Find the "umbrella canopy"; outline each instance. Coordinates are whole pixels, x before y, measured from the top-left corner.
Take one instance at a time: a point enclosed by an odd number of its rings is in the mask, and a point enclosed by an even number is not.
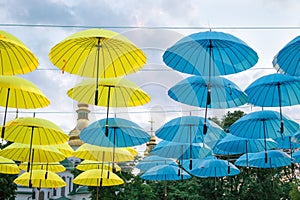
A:
[[[191,178],[191,176],[184,171],[183,170],[181,174],[178,174],[178,171],[181,169],[177,166],[171,165],[158,165],[144,172],[142,176],[141,177],[142,179],[149,180],[164,181],[179,180]]]
[[[278,70],[290,75],[295,76],[300,76],[300,56],[299,52],[300,46],[300,36],[298,36],[292,40],[282,48],[274,58],[272,63],[274,67]]]
[[[246,43],[234,36],[227,33],[211,31],[201,32],[192,34],[183,38],[167,49],[163,55],[163,60],[167,65],[176,70],[185,73],[204,76],[214,76],[231,74],[240,72],[248,69],[254,66],[258,62],[258,57],[255,51],[249,47]]]
[[[277,143],[277,148],[282,149],[287,149],[291,150],[291,151],[295,149],[300,148],[300,144],[297,142],[292,141],[292,137],[291,135],[289,136],[285,136],[277,138],[275,138],[275,140]]]
[[[249,98],[249,103],[252,103],[254,105],[264,107],[280,107],[281,127],[281,134],[284,130],[284,124],[282,120],[282,112],[281,107],[285,106],[289,106],[296,105],[300,104],[300,100],[299,96],[300,92],[300,78],[282,74],[270,74],[259,78],[253,82],[247,87],[245,91]]]
[[[140,145],[145,143],[150,140],[150,135],[141,127],[137,124],[131,121],[125,119],[117,118],[108,118],[108,128],[107,137],[105,133],[107,128],[106,123],[106,119],[102,119],[94,122],[87,127],[83,129],[79,135],[79,138],[84,142],[95,145],[99,146],[112,147],[112,145],[118,147],[123,147]]]
[[[237,159],[236,160],[234,163],[236,166],[247,167],[249,167],[249,161],[253,155],[254,154],[256,153],[246,153],[242,155]]]
[[[5,126],[5,135],[4,139],[13,142],[22,143],[24,144],[43,145],[57,144],[67,142],[69,139],[62,129],[52,122],[48,120],[40,118],[28,117],[22,118],[17,118],[8,122]]]
[[[262,151],[265,149],[264,144],[265,141],[262,139],[254,139],[244,138],[233,135],[229,133],[217,143],[213,150],[215,154],[232,155],[236,154],[251,153]],[[266,149],[271,149],[276,148],[278,144],[272,139],[267,137],[266,142]]]
[[[190,171],[191,174],[202,178],[215,177],[234,176],[239,174],[240,172],[240,170],[234,165],[228,161],[219,159],[208,159],[201,162],[200,166],[197,167]]]
[[[102,169],[106,170],[113,171],[113,167],[112,164],[89,160],[85,160],[80,163],[80,164],[76,166],[76,169],[83,171],[86,171],[92,169]],[[115,168],[116,171],[121,171],[121,170],[120,166],[116,165]]]
[[[175,118],[166,123],[155,132],[155,135],[161,139],[173,142],[192,143],[197,143],[201,142],[206,143],[216,141],[226,136],[226,134],[222,128],[212,121],[209,120],[207,123],[207,132],[205,135],[203,134],[204,118],[195,116],[183,116],[181,117]]]
[[[276,138],[284,136],[288,136],[296,132],[299,128],[299,124],[292,120],[284,116],[283,115],[283,120],[285,128],[283,133],[280,132],[280,113],[276,111],[266,110],[261,110],[263,111],[258,111],[250,113],[245,115],[235,122],[229,127],[229,132],[236,136],[253,139],[266,138]]]
[[[86,143],[82,145],[74,152],[74,156],[82,159],[98,161],[103,162],[121,162],[130,161],[134,159],[134,156],[125,148],[119,148],[101,147],[93,145],[91,145]]]
[[[286,153],[282,151],[278,150],[269,150],[267,151],[268,155],[268,159],[266,163],[265,160],[265,153],[264,151],[255,153],[252,154],[249,160],[249,167],[262,168],[276,168],[286,166],[290,166],[291,164],[291,157]]]
[[[65,167],[58,162],[53,162],[49,163],[43,162],[34,162],[31,164],[32,170],[42,170],[51,171],[56,173],[60,172],[64,172],[66,169]],[[20,164],[19,167],[21,170],[27,171],[28,163],[26,162],[24,162]]]
[[[28,160],[29,159],[29,155],[31,152],[30,162],[47,162],[45,163],[56,162],[61,161],[65,159],[65,156],[55,148],[51,146],[47,145],[32,145],[32,149],[30,149],[30,145],[26,144],[17,143],[13,143],[1,150],[0,151],[0,156],[14,160],[23,162]]]
[[[20,170],[16,163],[13,160],[0,156],[0,173],[5,174],[19,174],[20,172]]]
[[[53,47],[51,49],[49,53],[49,59],[54,65],[64,71],[86,77],[105,78],[123,76],[135,72],[141,69],[146,62],[146,57],[143,51],[136,46],[124,36],[116,32],[102,29],[89,29],[74,33],[57,44]]]
[[[79,174],[73,181],[73,183],[80,185],[93,186],[111,186],[123,184],[124,182],[119,176],[112,172],[107,170],[101,169],[90,169]]]
[[[184,169],[185,170],[190,173],[191,171],[192,170],[200,166],[201,166],[202,162],[203,162],[208,159],[218,159],[214,156],[207,156],[207,157],[196,159],[198,158],[194,159],[193,158],[192,166],[190,166],[190,160],[183,160],[183,162],[181,162],[181,164]]]
[[[209,81],[209,77],[191,76],[179,82],[168,90],[168,95],[174,100],[188,105],[200,107],[206,107],[206,100],[210,97],[210,103],[207,107],[210,108],[228,108],[237,107],[243,105],[248,102],[248,98],[246,94],[242,91],[240,89],[236,84],[229,80],[225,78],[221,77],[210,77],[210,89],[208,86]]]
[[[295,163],[300,163],[300,150],[298,150],[292,154],[292,162]]]
[[[14,181],[16,184],[24,186],[30,186],[38,188],[57,188],[66,186],[65,180],[64,182],[63,179],[55,173],[50,171],[42,170],[32,170],[32,172],[26,172],[22,174],[17,178]],[[29,182],[30,179],[32,185],[29,184],[30,180]]]
[[[291,141],[298,143],[300,143],[300,131],[296,131],[295,133],[291,135],[292,137],[291,136]]]
[[[204,158],[210,155],[212,155],[212,151],[210,147],[209,147],[203,143],[191,143],[193,144],[187,143],[181,143],[165,141],[161,141],[152,149],[151,153],[162,157],[173,158],[179,160],[195,158]]]
[[[74,151],[71,146],[67,143],[63,143],[61,144],[52,144],[51,146],[55,147],[56,148],[63,154],[64,154],[65,157],[71,157],[73,155]]]
[[[167,158],[155,155],[151,155],[144,158],[137,163],[136,168],[141,169],[139,170],[145,171],[150,169],[156,166],[163,165],[172,165],[177,166],[177,164],[173,159],[169,158]]]
[[[0,50],[1,54],[0,65],[0,75],[16,75],[25,74],[33,71],[37,68],[38,64],[38,60],[34,54],[32,52],[23,42],[13,35],[5,31],[1,30],[0,31],[0,46],[1,46]]]

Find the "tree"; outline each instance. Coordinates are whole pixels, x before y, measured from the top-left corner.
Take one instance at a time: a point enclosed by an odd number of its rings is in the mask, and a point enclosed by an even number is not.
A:
[[[239,110],[238,110],[233,112],[228,111],[226,115],[224,115],[221,123],[222,124],[222,128],[227,132],[228,132],[228,129],[232,124],[246,114],[243,111]]]

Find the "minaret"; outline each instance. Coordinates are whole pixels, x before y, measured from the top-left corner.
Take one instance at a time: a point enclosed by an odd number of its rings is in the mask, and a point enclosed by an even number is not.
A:
[[[150,140],[147,144],[146,142],[146,150],[144,152],[144,156],[147,156],[152,150],[156,145],[157,144],[156,141],[156,137],[153,130],[153,125],[154,121],[152,119],[149,121],[151,125],[150,132]]]
[[[69,134],[69,145],[75,150],[80,146],[84,143],[79,139],[79,135],[82,129],[88,126],[89,125],[89,121],[88,116],[90,112],[88,104],[80,103],[78,103],[78,109],[76,110],[77,114],[77,122],[76,126]]]

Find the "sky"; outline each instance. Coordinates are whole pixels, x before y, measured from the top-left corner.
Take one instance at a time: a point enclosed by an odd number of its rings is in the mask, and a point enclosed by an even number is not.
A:
[[[203,109],[183,105],[170,99],[167,94],[167,89],[189,75],[174,71],[163,63],[162,56],[164,50],[183,37],[196,32],[211,30],[229,33],[241,39],[257,52],[259,59],[256,65],[251,69],[225,77],[235,82],[243,90],[252,82],[259,77],[276,72],[272,65],[273,58],[283,46],[300,34],[300,20],[299,13],[300,1],[296,0],[225,0],[188,0],[184,1],[174,0],[162,0],[150,1],[126,0],[122,1],[110,0],[75,0],[29,0],[25,1],[17,0],[5,0],[0,2],[0,29],[9,32],[24,42],[29,49],[36,55],[39,61],[38,69],[33,72],[21,76],[37,85],[51,101],[50,105],[45,108],[30,110],[19,110],[19,117],[32,116],[34,111],[37,117],[47,119],[57,124],[67,133],[75,127],[77,116],[75,111],[77,107],[77,102],[69,98],[65,93],[82,79],[77,76],[66,73],[62,74],[49,60],[48,55],[51,48],[66,37],[76,32],[94,27],[107,29],[121,33],[128,38],[145,52],[147,57],[147,63],[140,72],[127,76],[150,95],[151,99],[150,103],[135,108],[119,109],[111,109],[112,116],[127,118],[141,125],[148,132],[151,128],[150,121],[153,121],[152,127],[154,131],[172,118],[190,114],[203,116]],[[91,111],[90,118],[91,122],[105,117],[106,108],[90,106]],[[294,114],[300,111],[299,105],[282,109],[284,113],[289,117],[300,123],[300,116]],[[209,116],[216,116],[221,117],[231,110],[209,110]],[[247,113],[259,109],[248,104],[240,108]],[[9,109],[8,119],[12,119],[16,116],[15,109]],[[0,123],[3,118],[4,108],[0,108]]]

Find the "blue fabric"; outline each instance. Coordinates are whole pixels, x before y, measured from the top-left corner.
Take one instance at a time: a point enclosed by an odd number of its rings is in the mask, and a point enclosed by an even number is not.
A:
[[[246,94],[242,91],[240,89],[236,84],[229,80],[225,78],[221,77],[209,77],[193,76],[185,79],[181,81],[168,90],[168,95],[174,100],[188,105],[200,107],[206,107],[206,102],[208,91],[208,82],[211,87],[211,103],[207,108],[228,108],[237,107],[243,105],[248,102],[248,98]]]
[[[252,154],[250,159],[249,160],[249,167],[262,168],[276,168],[286,166],[290,166],[291,164],[291,157],[286,153],[279,150],[267,150],[269,151],[264,151]],[[266,157],[267,155],[267,162],[265,162]]]
[[[147,180],[155,180],[160,181],[167,180],[165,181],[172,180],[179,180],[191,178],[192,177],[183,170],[180,170],[181,169],[177,166],[169,165],[161,165],[152,168],[144,172],[141,178]],[[180,171],[181,173],[179,174],[179,169]]]
[[[131,121],[125,119],[117,118],[108,118],[108,136],[105,135],[106,127],[106,119],[102,119],[94,122],[87,127],[83,129],[79,135],[79,137],[83,142],[99,146],[110,147],[116,146],[117,147],[127,147],[134,146],[146,143],[150,140],[150,135],[145,131],[137,124]]]
[[[227,135],[227,136],[220,140],[213,150],[215,154],[232,155],[237,154],[250,153],[259,152],[265,150],[264,144],[264,140],[262,139],[253,139],[238,137],[234,135],[230,134]],[[272,149],[277,147],[278,145],[273,139],[267,138],[266,141],[266,149]]]
[[[185,143],[181,143],[165,141],[161,141],[155,146],[151,152],[151,153],[162,157],[173,158],[180,160],[182,159],[199,158],[204,158],[207,156],[212,155],[212,149],[211,149],[206,145],[202,143],[191,143],[193,144]]]
[[[294,76],[300,76],[300,36],[298,36],[292,40],[282,48],[274,58],[272,63],[275,68],[284,73]]]
[[[204,118],[196,116],[183,116],[181,117],[175,118],[166,123],[155,132],[156,136],[161,139],[173,142],[190,143],[192,140],[192,143],[197,143],[201,142],[206,143],[216,141],[226,136],[226,134],[222,128],[212,121],[207,120],[208,131],[204,136],[203,132]]]
[[[249,99],[249,103],[257,106],[266,107],[279,107],[281,101],[281,106],[288,106],[300,104],[300,78],[282,74],[270,74],[261,77],[254,81],[247,87],[245,91]],[[281,99],[279,99],[278,83],[280,88]]]
[[[191,174],[201,178],[216,177],[232,176],[237,175],[240,173],[240,170],[234,165],[228,161],[219,159],[208,159],[204,161],[198,166],[198,167],[190,171]]]
[[[235,122],[229,127],[229,132],[234,135],[240,137],[248,138],[252,139],[267,138],[276,138],[284,136],[288,136],[296,132],[299,128],[299,124],[296,122],[291,120],[284,116],[283,117],[284,127],[284,131],[281,135],[280,130],[280,113],[276,111],[266,110],[258,111],[250,113],[245,115]]]
[[[173,165],[177,166],[177,164],[174,160],[169,158],[164,158],[159,156],[153,155],[151,155],[144,158],[145,159],[140,160],[136,166],[136,168],[141,169],[139,170],[145,171],[152,168],[156,166],[163,165]]]
[[[200,32],[192,34],[181,39],[163,53],[163,60],[166,65],[178,71],[185,73],[203,76],[214,76],[231,74],[240,72],[248,69],[252,67],[257,63],[258,59],[257,53],[244,42],[233,35],[221,32],[208,31],[206,32]]]
[[[288,150],[293,149],[300,148],[300,144],[292,141],[292,136],[285,136],[283,137],[275,138],[275,140],[277,143],[277,148],[282,149],[286,149]]]

